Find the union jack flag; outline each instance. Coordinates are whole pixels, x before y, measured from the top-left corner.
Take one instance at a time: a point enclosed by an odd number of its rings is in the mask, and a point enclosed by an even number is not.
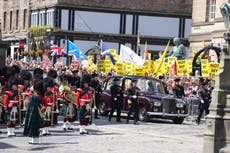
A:
[[[60,47],[58,45],[52,44],[54,45],[50,45],[50,48],[51,56],[60,56],[65,55],[64,50]]]

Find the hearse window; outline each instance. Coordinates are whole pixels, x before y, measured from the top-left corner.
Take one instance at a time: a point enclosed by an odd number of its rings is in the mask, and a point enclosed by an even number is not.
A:
[[[146,91],[145,82],[147,80],[143,79],[138,79],[137,83],[137,87],[141,90],[139,91]]]
[[[105,90],[109,90],[109,92],[111,87],[114,83],[114,80],[113,82],[114,78],[110,78],[107,83],[106,88]],[[120,85],[121,87],[122,82],[121,78],[120,77],[121,82],[120,80]]]
[[[131,87],[131,79],[127,79],[126,77],[125,82],[125,91],[129,90],[127,89]]]

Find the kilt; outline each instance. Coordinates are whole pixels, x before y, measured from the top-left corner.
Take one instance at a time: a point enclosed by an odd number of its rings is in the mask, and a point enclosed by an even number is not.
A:
[[[79,120],[83,120],[86,119],[87,112],[86,107],[87,106],[80,106],[79,109]]]

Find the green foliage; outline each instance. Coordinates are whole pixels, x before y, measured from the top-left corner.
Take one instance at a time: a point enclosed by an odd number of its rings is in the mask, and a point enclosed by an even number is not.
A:
[[[39,26],[31,26],[29,29],[29,36],[32,37],[32,36],[37,37],[41,37],[49,35],[51,35],[51,33],[53,29],[54,28],[50,25],[43,25]],[[51,29],[50,30],[48,33],[47,29]]]

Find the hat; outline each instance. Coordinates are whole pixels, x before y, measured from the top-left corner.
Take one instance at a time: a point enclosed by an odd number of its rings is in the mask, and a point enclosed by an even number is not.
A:
[[[78,70],[73,70],[72,73],[78,73]]]
[[[47,76],[52,78],[56,79],[58,75],[57,76],[57,71],[53,69],[52,69],[48,72]]]
[[[120,78],[114,78],[114,83],[116,81],[120,81]]]
[[[98,74],[97,73],[93,73],[92,76],[92,78],[97,77],[98,77]]]
[[[20,73],[21,78],[24,80],[31,80],[32,76],[32,74],[27,70],[22,70]]]
[[[91,78],[90,75],[86,74],[82,76],[82,83],[90,83],[91,82]]]
[[[159,77],[160,80],[166,78],[162,75],[160,76]]]
[[[137,82],[137,79],[132,79],[131,83],[132,81],[132,83]]]
[[[180,80],[180,78],[178,78],[174,79],[175,82],[179,82]]]

